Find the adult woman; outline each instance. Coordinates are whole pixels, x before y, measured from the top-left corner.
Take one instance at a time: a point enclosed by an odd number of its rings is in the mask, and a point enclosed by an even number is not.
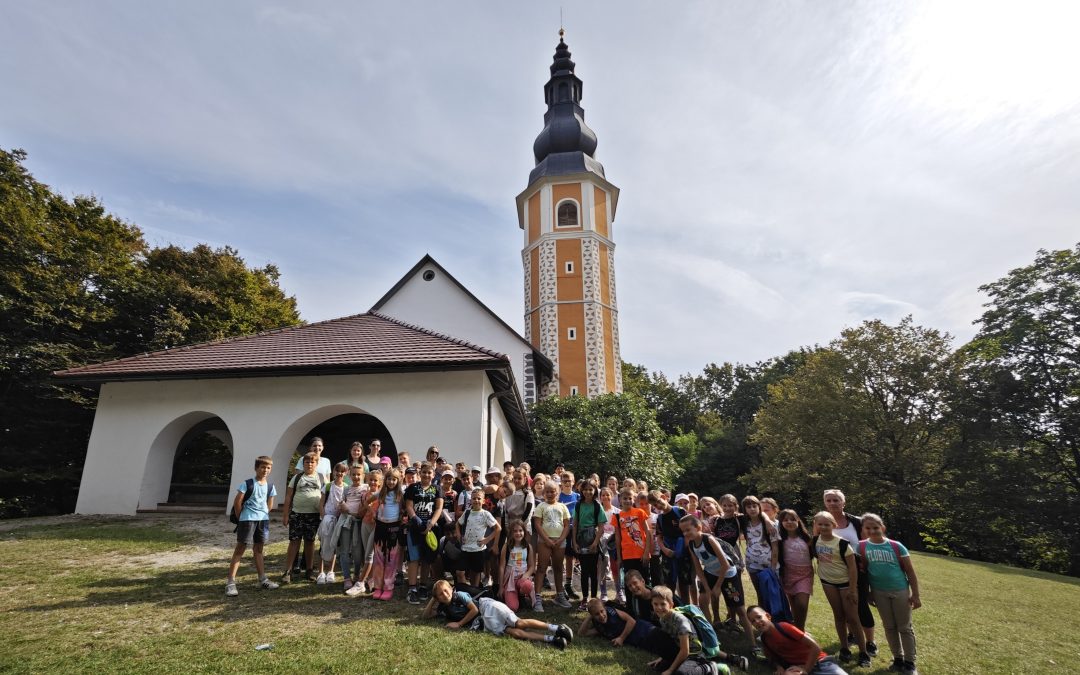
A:
[[[366,470],[370,472],[380,468],[381,452],[381,439],[375,438],[370,442],[368,454],[363,458],[366,466]]]
[[[846,504],[846,497],[840,489],[826,489],[823,494],[824,507],[836,521],[835,535],[844,539],[856,550],[861,537],[862,523],[860,518],[844,511]],[[857,589],[858,593],[857,597],[859,620],[865,636],[867,650],[867,654],[872,657],[877,657],[878,648],[874,639],[874,631],[875,623],[869,604],[870,595],[868,581],[864,572],[860,569],[858,577]]]

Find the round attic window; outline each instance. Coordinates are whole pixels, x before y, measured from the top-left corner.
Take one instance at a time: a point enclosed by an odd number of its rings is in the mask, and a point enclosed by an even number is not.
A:
[[[435,272],[431,270],[427,270],[423,273],[422,277],[424,281],[429,281],[433,280],[435,276]]]

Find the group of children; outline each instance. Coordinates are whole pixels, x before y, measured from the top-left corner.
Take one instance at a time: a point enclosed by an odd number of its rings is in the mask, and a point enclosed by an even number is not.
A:
[[[554,605],[588,612],[577,633],[605,637],[615,646],[628,644],[655,654],[654,668],[671,673],[712,673],[747,667],[747,657],[720,651],[716,629],[743,634],[750,656],[776,664],[778,673],[844,673],[837,661],[869,666],[877,652],[870,603],[877,607],[894,660],[889,671],[917,674],[911,612],[920,606],[918,581],[905,546],[887,537],[883,520],[871,512],[860,517],[845,512],[842,491],[826,490],[823,510],[811,518],[812,533],[798,513],[769,498],[675,494],[632,479],[609,477],[603,485],[595,474],[581,481],[558,464],[551,475],[533,472],[527,463],[487,469],[448,464],[433,445],[424,462],[413,463],[401,452],[397,464],[379,454],[379,442],[352,445],[349,461],[332,466],[321,456],[323,441],[315,438],[287,484],[282,518],[290,533],[286,567],[279,582],[291,584],[302,544],[304,574],[318,584],[336,584],[340,569],[344,594],[390,601],[400,580],[407,579],[406,601],[426,604],[423,615],[445,617],[449,629],[470,627],[565,648],[575,637],[569,626],[516,616],[521,609],[544,613],[543,591],[552,589]],[[238,595],[235,578],[244,551],[251,545],[262,590],[280,586],[267,575],[263,558],[276,491],[267,480],[273,462],[266,456],[257,459],[254,477],[239,485],[231,507],[239,522],[225,595]],[[815,569],[833,614],[841,649],[834,660],[804,631]],[[757,595],[757,605],[747,606],[743,589],[744,569]]]

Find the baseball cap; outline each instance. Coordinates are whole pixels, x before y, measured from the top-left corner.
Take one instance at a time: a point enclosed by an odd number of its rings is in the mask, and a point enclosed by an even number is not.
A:
[[[471,471],[476,473],[480,473],[482,470],[480,466],[472,466]]]
[[[417,472],[416,468],[412,466],[406,468],[404,473],[407,474],[416,474]]]
[[[440,479],[445,478],[447,477],[456,478],[456,476],[455,472],[450,470],[447,470],[442,472]]]
[[[380,459],[380,464],[383,464],[390,465],[392,462],[390,458],[386,456],[385,456]]]

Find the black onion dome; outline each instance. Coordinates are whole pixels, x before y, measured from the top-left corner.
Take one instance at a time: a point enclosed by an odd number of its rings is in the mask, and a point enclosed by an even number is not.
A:
[[[544,89],[548,109],[544,116],[545,126],[536,139],[533,148],[536,166],[530,175],[530,183],[543,176],[590,172],[604,176],[603,166],[593,158],[597,145],[597,136],[584,122],[584,111],[580,105],[583,83],[574,73],[575,66],[569,48],[560,37],[550,68],[551,77]]]

